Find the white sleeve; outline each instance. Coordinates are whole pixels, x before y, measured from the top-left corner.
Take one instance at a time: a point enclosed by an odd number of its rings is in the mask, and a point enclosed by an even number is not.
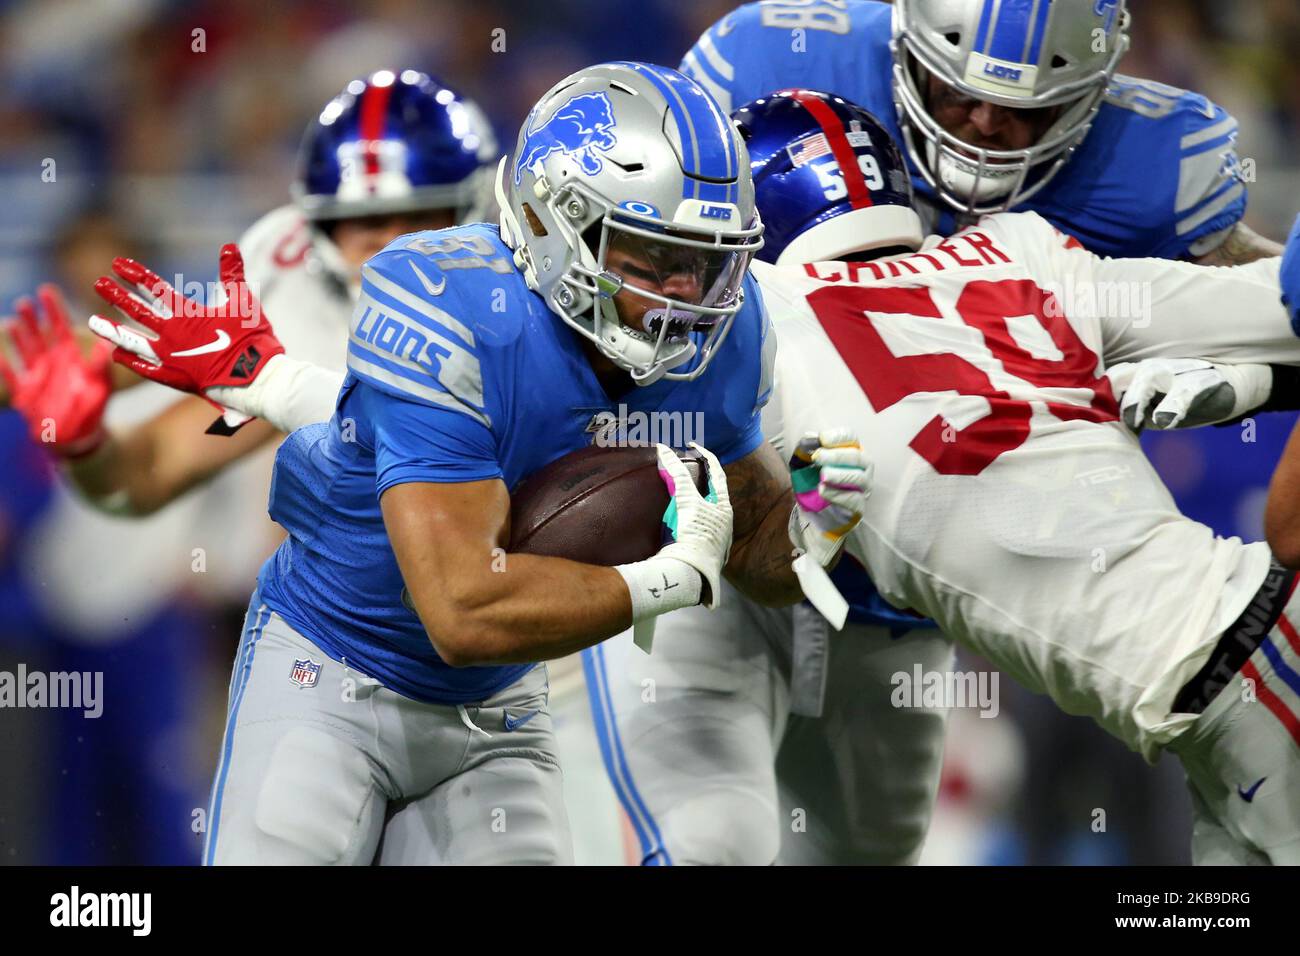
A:
[[[328,369],[280,354],[271,358],[263,371],[251,385],[243,387],[218,387],[207,390],[210,398],[226,407],[250,416],[261,418],[287,433],[310,424],[328,421],[333,415],[345,373]]]
[[[1107,365],[1156,357],[1199,358],[1226,364],[1259,363],[1300,364],[1300,339],[1295,335],[1280,297],[1279,259],[1265,259],[1244,266],[1212,267],[1155,259],[1097,259],[1092,270],[1100,304],[1110,295],[1129,299],[1130,309],[1111,309],[1101,312],[1104,340],[1104,357]]]
[[[1027,255],[1042,283],[1057,294],[1067,315],[1095,315],[1101,328],[1103,361],[1108,366],[1154,358],[1199,358],[1222,364],[1267,363],[1300,365],[1300,339],[1294,333],[1281,300],[1280,259],[1273,258],[1235,267],[1210,267],[1162,259],[1113,259],[1096,256],[1037,216],[1021,216],[1006,222],[1026,245]]]

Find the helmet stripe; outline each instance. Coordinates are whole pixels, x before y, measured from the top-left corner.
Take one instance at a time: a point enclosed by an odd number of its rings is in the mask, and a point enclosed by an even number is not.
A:
[[[1050,16],[1054,0],[1037,0],[1036,16],[1033,28],[1031,46],[1027,57],[1023,62],[1037,64],[1041,55],[1046,33],[1047,22]]]
[[[385,85],[368,84],[362,95],[359,113],[359,137],[363,142],[365,173],[369,176],[377,175],[380,171],[377,142],[383,137],[388,105],[394,84],[390,83]]]
[[[665,98],[679,130],[683,146],[683,163],[688,174],[710,179],[734,180],[738,173],[738,161],[727,118],[713,100],[693,81],[673,71],[631,61],[621,61],[617,64],[632,69],[649,79]],[[727,201],[732,188],[689,180],[684,185],[684,198],[698,198],[713,201]]]
[[[988,55],[994,58],[1012,62],[1021,62],[1026,50],[1030,45],[1031,16],[1035,6],[1035,0],[1001,0],[992,34]]]
[[[792,90],[792,97],[805,108],[816,119],[824,134],[844,178],[851,204],[854,209],[874,206],[864,175],[857,162],[857,157],[844,132],[843,124],[822,98],[807,90]]]
[[[972,45],[972,49],[987,52],[990,34],[990,29],[992,18],[992,9],[999,0],[984,0],[982,7],[981,18],[977,31],[975,41]]]
[[[618,61],[617,65],[624,66],[648,78],[664,97],[678,127],[683,153],[683,162],[686,172],[691,173],[697,168],[696,149],[694,130],[679,101],[670,90],[664,80],[645,64],[632,61]],[[698,198],[698,187],[688,176],[683,187],[683,198]],[[696,188],[692,194],[692,185]]]

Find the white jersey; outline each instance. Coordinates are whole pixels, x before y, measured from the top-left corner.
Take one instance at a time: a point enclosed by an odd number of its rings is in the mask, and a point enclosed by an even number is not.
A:
[[[918,254],[865,263],[821,263],[798,268],[754,266],[779,339],[774,409],[789,448],[803,432],[838,426],[856,429],[875,464],[875,482],[862,524],[849,543],[887,600],[932,616],[947,633],[1071,713],[1088,714],[1150,760],[1196,718],[1169,713],[1176,693],[1206,661],[1218,635],[1238,617],[1264,579],[1270,560],[1267,545],[1217,538],[1210,529],[1182,516],[1132,434],[1121,424],[1105,372],[1109,365],[1162,356],[1220,361],[1300,363],[1300,346],[1280,305],[1277,259],[1234,269],[1212,269],[1161,260],[1109,260],[1093,256],[1035,214],[1002,214],[946,240],[931,238]]]
[[[313,240],[311,226],[294,206],[283,206],[267,214],[245,232],[238,244],[245,262],[246,275],[288,356],[339,372],[346,369],[347,337],[355,299],[353,284],[334,246],[323,240]]]

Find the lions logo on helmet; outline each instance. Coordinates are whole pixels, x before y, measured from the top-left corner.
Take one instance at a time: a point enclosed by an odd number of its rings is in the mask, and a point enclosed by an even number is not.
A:
[[[675,70],[636,62],[614,62],[582,70],[561,81],[536,104],[519,134],[513,161],[502,159],[496,181],[502,234],[527,282],[560,318],[642,386],[664,378],[689,381],[703,373],[743,303],[742,284],[751,258],[762,245],[762,226],[756,214],[749,160],[739,134],[717,104],[700,85]],[[642,306],[627,323],[619,315],[632,299]],[[619,258],[640,266],[611,266]]]
[[[610,150],[617,142],[611,131],[615,125],[608,96],[602,92],[574,96],[537,129],[529,129],[515,163],[515,185],[518,186],[524,169],[533,169],[540,161],[557,150],[577,158],[584,173],[594,176],[602,170],[602,163],[595,150]],[[530,114],[530,127],[533,118]]]

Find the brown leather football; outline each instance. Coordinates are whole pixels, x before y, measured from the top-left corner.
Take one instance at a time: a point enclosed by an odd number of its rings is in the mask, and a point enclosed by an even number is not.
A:
[[[663,544],[662,517],[671,499],[659,471],[654,447],[589,447],[563,456],[522,481],[512,494],[510,551],[567,558],[585,563],[610,566],[641,561],[656,554]],[[702,457],[693,451],[678,452],[701,494],[707,490],[706,468]]]

